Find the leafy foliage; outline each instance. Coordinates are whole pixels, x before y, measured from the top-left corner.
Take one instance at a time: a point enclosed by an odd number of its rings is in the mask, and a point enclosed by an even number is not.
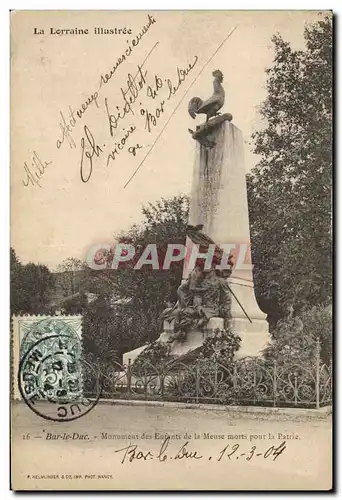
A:
[[[132,366],[132,370],[134,375],[139,375],[148,372],[162,370],[171,359],[168,353],[169,351],[169,347],[167,344],[160,342],[154,342],[149,345],[146,348],[142,353],[138,355],[134,362]]]
[[[212,334],[206,338],[200,350],[201,362],[202,370],[212,369],[214,362],[229,364],[233,361],[235,353],[239,348],[241,340],[238,336],[234,335],[230,330],[224,329],[216,329]],[[146,371],[157,370],[161,371],[166,370],[166,365],[171,363],[173,359],[169,354],[170,349],[170,345],[162,342],[153,342],[134,360],[133,369],[134,373],[140,373],[144,370]],[[186,363],[190,368],[196,365],[197,359],[185,361],[182,359],[181,361]],[[189,382],[186,377],[183,377],[181,383],[187,385]]]
[[[61,302],[60,306],[63,313],[69,315],[78,314],[82,314],[86,309],[88,304],[87,297],[85,293],[78,293],[68,297]]]
[[[254,133],[254,152],[262,157],[248,178],[248,190],[253,254],[257,287],[256,292],[262,306],[269,314],[269,318],[273,324],[282,316],[286,307],[291,304],[298,310],[309,305],[330,304],[332,295],[331,270],[331,202],[332,168],[332,24],[330,16],[306,27],[304,34],[307,50],[294,50],[279,34],[273,37],[275,54],[273,66],[267,70],[267,97],[259,109],[267,127]]]
[[[235,353],[240,348],[241,338],[228,329],[216,329],[213,334],[205,339],[201,352],[203,357],[204,358],[217,361],[217,362],[222,363],[228,364],[233,361]]]
[[[332,313],[330,307],[314,307],[303,311],[300,316],[284,318],[278,322],[273,333],[273,342],[265,351],[266,358],[274,360],[280,365],[295,363],[303,366],[315,364],[317,358],[318,350],[317,339],[320,344],[319,348],[320,350],[319,355],[321,360],[328,366],[332,359]]]
[[[85,353],[93,353],[98,360],[103,364],[114,362],[121,362],[121,355],[132,348],[132,343],[130,337],[130,325],[132,321],[129,312],[124,308],[118,306],[113,308],[106,297],[100,296],[97,300],[88,305],[87,309],[83,313],[83,342]]]
[[[78,292],[84,283],[88,281],[89,268],[87,267],[86,263],[79,259],[71,257],[72,258],[65,259],[62,263],[58,265],[56,270],[58,274],[58,283],[61,287],[63,291],[63,295],[67,297],[71,296]],[[76,280],[76,275],[80,278],[81,276],[81,279]]]
[[[159,250],[158,254],[162,255],[168,243],[185,243],[186,228],[188,217],[189,201],[186,196],[181,195],[170,199],[163,198],[154,204],[149,204],[142,209],[145,219],[141,227],[134,226],[129,230],[118,235],[116,239],[121,242],[132,244],[138,251],[138,255],[131,265],[116,269],[107,268],[102,271],[94,271],[92,279],[101,295],[108,298],[113,296],[119,299],[126,300],[125,314],[129,314],[131,320],[129,324],[129,335],[131,339],[131,350],[148,342],[152,342],[159,336],[162,326],[160,316],[166,305],[167,301],[176,302],[176,292],[182,278],[182,265],[178,263],[171,265],[169,270],[153,270],[151,266],[143,266],[140,270],[132,268],[139,257],[139,249],[145,249],[148,244],[156,243]]]
[[[286,318],[279,321],[273,333],[273,342],[265,351],[266,358],[274,360],[281,364],[288,364],[292,362],[300,362],[305,364],[314,362],[316,345],[315,339],[311,334],[307,335],[304,331],[303,327],[303,323],[299,317],[292,318]]]
[[[29,263],[25,265],[21,264],[14,251],[11,247],[10,254],[11,306],[11,314],[23,314],[27,313],[34,314],[41,314],[49,312],[50,300],[50,296],[54,283],[54,279],[53,275],[45,265]]]
[[[316,306],[309,309],[303,310],[300,316],[304,324],[303,332],[305,336],[311,336],[320,341],[320,355],[323,362],[328,366],[332,361],[332,355],[333,347],[332,343],[333,335],[333,328],[332,307],[330,306],[324,307]]]

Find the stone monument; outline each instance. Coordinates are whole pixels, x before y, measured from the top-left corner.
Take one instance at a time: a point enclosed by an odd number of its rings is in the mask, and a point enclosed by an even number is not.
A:
[[[187,243],[187,254],[183,269],[183,280],[178,290],[178,303],[164,312],[164,330],[157,341],[168,343],[170,356],[179,357],[197,356],[205,338],[217,328],[221,329],[227,326],[241,338],[241,346],[235,358],[259,356],[270,340],[266,316],[259,308],[255,296],[252,270],[247,196],[244,161],[244,144],[241,131],[231,123],[233,116],[229,113],[218,116],[218,111],[223,106],[225,97],[222,85],[223,74],[218,69],[214,73],[214,92],[212,97],[205,101],[197,97],[190,100],[188,110],[192,119],[198,114],[206,114],[208,120],[194,130],[188,129],[196,143],[196,151],[193,174]],[[210,246],[214,254],[213,264],[208,269],[198,266],[198,260],[190,256],[204,258]],[[130,352],[124,354],[124,362],[133,361],[148,346],[143,346]],[[228,265],[222,271],[223,251]]]

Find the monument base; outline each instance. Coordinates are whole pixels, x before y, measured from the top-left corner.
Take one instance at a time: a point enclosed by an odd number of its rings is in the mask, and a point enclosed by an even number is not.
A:
[[[258,357],[263,355],[263,351],[269,343],[270,338],[267,321],[262,319],[254,319],[251,324],[247,319],[239,318],[235,318],[229,322],[232,332],[240,337],[241,339],[240,349],[235,354],[235,359],[241,359],[247,357]]]
[[[232,332],[241,338],[241,344],[240,348],[235,354],[235,359],[241,359],[247,357],[257,357],[262,356],[262,352],[268,344],[270,338],[268,330],[268,322],[264,319],[253,319],[251,324],[246,318],[232,318],[229,322]],[[169,356],[175,358],[181,358],[192,359],[198,357],[200,349],[207,338],[214,333],[215,329],[224,329],[224,318],[214,317],[209,320],[207,327],[204,331],[194,330],[189,331],[185,340],[181,342],[176,340],[169,343],[170,347]],[[173,322],[164,321],[164,330],[156,341],[159,342],[168,343],[170,339],[174,334],[173,326]],[[138,356],[148,347],[148,344],[123,354],[123,364],[133,363]]]
[[[129,351],[123,354],[123,365],[127,365],[126,366],[130,363],[133,363],[138,356],[148,347],[148,343],[144,345],[139,347],[131,351]]]
[[[170,348],[169,355],[174,358],[181,358],[192,359],[198,356],[199,351],[207,337],[213,334],[216,329],[223,329],[224,325],[224,319],[222,318],[214,317],[209,320],[207,327],[204,331],[196,330],[190,330],[187,335],[186,339],[183,341],[176,340],[169,344]],[[164,330],[159,337],[156,342],[168,343],[171,338],[174,334],[173,325],[173,321],[164,321]],[[132,364],[138,356],[149,346],[147,344],[136,349],[123,354],[123,365],[128,364],[129,359]]]
[[[266,348],[270,341],[269,326],[266,320],[266,314],[261,311],[255,298],[253,282],[249,282],[236,276],[228,279],[228,283],[236,298],[232,297],[231,312],[232,319],[229,322],[231,329],[233,333],[240,336],[241,340],[241,345],[235,356],[235,359],[241,359],[245,357],[255,357],[262,356],[262,351]],[[247,317],[236,299],[242,304],[248,315]]]

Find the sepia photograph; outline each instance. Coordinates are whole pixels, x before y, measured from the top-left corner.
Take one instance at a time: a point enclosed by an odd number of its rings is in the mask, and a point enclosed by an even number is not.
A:
[[[10,174],[11,232],[10,252],[11,490],[21,491],[331,491],[333,487],[332,449],[333,373],[332,197],[333,193],[333,11],[308,10],[179,10],[167,11],[13,10],[10,14],[11,130]]]

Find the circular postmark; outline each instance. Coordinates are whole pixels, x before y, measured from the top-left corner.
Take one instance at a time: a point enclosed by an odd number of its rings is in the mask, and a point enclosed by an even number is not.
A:
[[[60,422],[64,422],[74,420],[87,414],[95,407],[99,400],[101,392],[100,382],[96,369],[82,357],[82,348],[80,339],[66,334],[44,336],[32,344],[22,358],[19,366],[18,377],[18,385],[21,395],[26,403],[33,412],[45,419]],[[90,398],[84,395],[91,394]]]

